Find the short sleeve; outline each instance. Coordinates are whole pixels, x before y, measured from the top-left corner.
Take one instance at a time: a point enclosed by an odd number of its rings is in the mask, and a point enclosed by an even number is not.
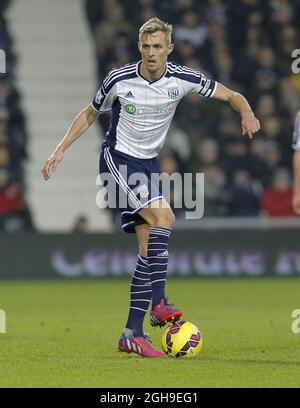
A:
[[[299,110],[296,116],[295,122],[294,126],[293,137],[292,145],[293,149],[298,150],[300,150],[300,110]]]
[[[99,89],[92,102],[92,105],[95,110],[99,112],[107,112],[111,110],[114,102],[117,97],[116,90],[117,85],[115,84],[112,86],[105,87],[105,80],[104,80],[102,85]]]

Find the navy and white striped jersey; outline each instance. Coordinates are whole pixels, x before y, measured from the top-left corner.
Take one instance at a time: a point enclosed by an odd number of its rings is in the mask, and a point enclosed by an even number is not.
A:
[[[296,116],[294,128],[293,135],[293,140],[292,145],[293,149],[298,150],[300,150],[300,110],[299,110]]]
[[[168,62],[164,73],[157,81],[150,82],[141,75],[140,70],[141,61],[111,70],[104,80],[92,103],[93,108],[99,112],[112,111],[111,123],[104,142],[104,146],[109,146],[124,153],[138,158],[147,159],[157,156],[162,149],[167,132],[177,106],[182,97],[189,94],[199,94],[205,97],[213,97],[217,83],[196,70]]]

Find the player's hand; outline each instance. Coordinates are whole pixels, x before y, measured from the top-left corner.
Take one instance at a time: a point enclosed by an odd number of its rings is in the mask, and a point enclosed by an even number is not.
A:
[[[254,116],[253,112],[247,112],[242,115],[242,125],[243,135],[247,135],[251,140],[253,138],[253,134],[259,131],[260,129],[260,123],[258,119]]]
[[[293,194],[292,203],[293,209],[296,214],[299,215],[300,215],[300,192],[296,192]]]
[[[50,178],[50,174],[51,172],[55,172],[58,165],[62,160],[63,158],[63,151],[59,149],[53,153],[45,163],[42,169],[42,173],[45,181],[46,181]]]

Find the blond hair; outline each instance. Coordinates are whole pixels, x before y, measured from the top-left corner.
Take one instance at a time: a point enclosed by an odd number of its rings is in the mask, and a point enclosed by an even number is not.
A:
[[[154,17],[145,22],[140,28],[139,31],[139,42],[141,42],[141,38],[143,34],[150,34],[154,33],[158,31],[162,31],[165,35],[166,39],[169,45],[171,42],[171,35],[173,30],[173,26],[172,25],[165,22],[156,17]]]

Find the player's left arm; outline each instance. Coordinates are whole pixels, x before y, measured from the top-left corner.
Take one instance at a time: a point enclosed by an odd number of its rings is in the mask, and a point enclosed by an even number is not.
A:
[[[247,134],[249,138],[252,139],[254,133],[258,132],[260,128],[260,122],[255,116],[248,102],[245,97],[241,94],[230,89],[219,83],[217,83],[213,98],[223,101],[227,102],[240,114],[241,118],[241,123],[243,134]]]

